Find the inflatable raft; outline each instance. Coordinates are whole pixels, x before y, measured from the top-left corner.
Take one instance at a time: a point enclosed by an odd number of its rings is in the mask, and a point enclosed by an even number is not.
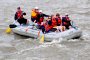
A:
[[[61,38],[70,39],[80,37],[82,35],[82,31],[78,28],[71,28],[71,29],[63,31],[64,32],[52,32],[44,34],[45,41],[51,41],[55,39],[58,40]],[[14,33],[22,35],[31,37],[36,38],[38,38],[38,36],[42,36],[43,34],[41,30],[34,28],[32,27],[34,26],[18,26],[14,28],[12,28],[12,30]]]

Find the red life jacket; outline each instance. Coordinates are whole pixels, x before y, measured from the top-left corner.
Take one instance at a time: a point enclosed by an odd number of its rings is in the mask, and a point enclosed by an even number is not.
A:
[[[65,18],[67,19],[65,20],[70,21],[70,18],[68,17]]]
[[[40,21],[37,22],[40,26],[43,21],[43,18],[40,18]]]
[[[18,19],[23,17],[22,12],[23,11],[18,11],[17,13],[17,17]]]
[[[57,26],[57,22],[54,17],[52,20],[52,24],[53,28],[55,26]]]
[[[61,18],[56,18],[57,20],[57,26],[59,24],[60,26],[62,22]]]
[[[50,30],[54,27],[51,25],[46,25],[45,28],[46,31]]]
[[[43,22],[44,18],[45,17],[40,17],[39,21],[36,23],[41,24]]]
[[[41,24],[42,21],[43,23],[44,18],[45,17],[41,17],[39,23]]]

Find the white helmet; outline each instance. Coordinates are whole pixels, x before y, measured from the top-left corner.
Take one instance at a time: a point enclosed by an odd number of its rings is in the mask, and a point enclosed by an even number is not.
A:
[[[40,9],[37,7],[35,7],[35,9]]]
[[[65,16],[68,16],[68,13],[65,13]]]
[[[39,12],[44,12],[41,10],[39,10]]]

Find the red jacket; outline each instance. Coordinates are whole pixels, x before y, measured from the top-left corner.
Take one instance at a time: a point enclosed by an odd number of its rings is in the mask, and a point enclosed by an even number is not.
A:
[[[52,29],[54,27],[51,25],[46,25],[45,28],[46,31],[48,31]]]
[[[57,26],[57,22],[55,18],[53,18],[52,20],[52,24],[53,28],[55,26]]]
[[[18,19],[23,17],[23,12],[22,11],[18,11],[17,13],[17,17]]]
[[[60,17],[58,18],[56,18],[57,24],[57,25],[61,25],[62,21]]]
[[[40,17],[40,21],[38,21],[38,24],[41,24],[42,21],[43,23],[44,17]]]

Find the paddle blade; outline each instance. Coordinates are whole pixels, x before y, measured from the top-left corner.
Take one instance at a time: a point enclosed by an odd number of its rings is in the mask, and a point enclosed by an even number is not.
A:
[[[6,33],[10,33],[11,32],[11,28],[9,27],[6,29]]]
[[[44,35],[42,35],[40,39],[40,43],[44,43]]]

